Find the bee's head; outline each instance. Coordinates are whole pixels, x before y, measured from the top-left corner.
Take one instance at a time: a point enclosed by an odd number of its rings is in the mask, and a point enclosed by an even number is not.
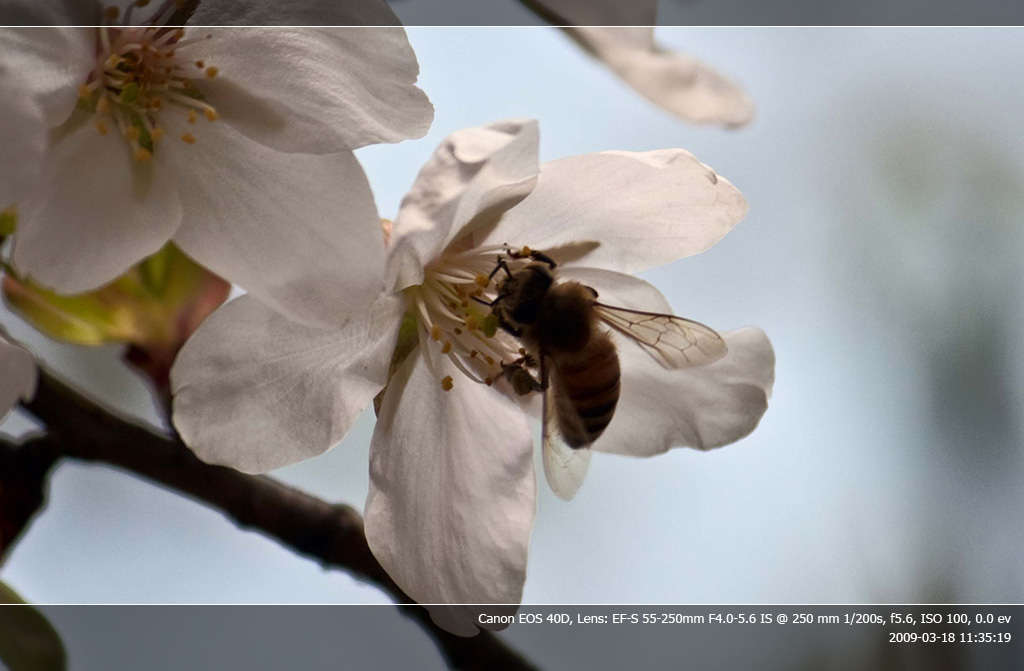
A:
[[[555,280],[549,268],[543,264],[534,262],[514,273],[508,275],[498,286],[498,298],[511,297],[517,294],[524,294],[542,296]]]
[[[515,272],[508,275],[498,286],[498,294],[495,303],[500,305],[504,314],[514,322],[525,325],[533,323],[537,318],[542,300],[554,281],[554,275],[548,266],[542,263],[534,262]]]

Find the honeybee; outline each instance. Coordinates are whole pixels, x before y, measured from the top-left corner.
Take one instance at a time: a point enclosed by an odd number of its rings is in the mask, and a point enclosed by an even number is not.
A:
[[[532,259],[526,266],[512,273],[504,256],[500,257],[491,277],[503,270],[506,276],[497,284],[497,297],[488,303],[500,327],[523,343],[526,354],[514,363],[503,365],[506,378],[518,395],[539,391],[543,393],[542,445],[545,474],[554,493],[565,501],[571,499],[581,484],[589,464],[590,448],[612,421],[620,395],[620,367],[618,353],[609,329],[632,339],[665,368],[676,369],[705,365],[724,357],[728,348],[719,334],[705,325],[673,315],[631,310],[599,303],[597,290],[575,281],[559,281],[555,274],[556,263],[543,252],[526,249],[506,252],[507,259]],[[537,380],[529,370],[538,367],[541,379]]]

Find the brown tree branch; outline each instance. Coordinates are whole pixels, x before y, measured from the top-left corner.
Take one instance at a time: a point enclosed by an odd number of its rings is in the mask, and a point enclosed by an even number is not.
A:
[[[4,445],[5,449],[0,450],[0,564],[4,561],[9,551],[18,541],[34,517],[43,507],[48,476],[56,460],[52,453],[51,438],[46,437],[34,438],[21,446]]]
[[[436,626],[425,609],[413,603],[377,562],[367,544],[360,515],[348,505],[331,504],[265,476],[252,476],[201,461],[178,439],[161,435],[124,419],[76,391],[42,369],[35,399],[22,405],[48,427],[48,437],[17,447],[6,445],[0,452],[6,460],[13,452],[31,453],[42,464],[65,457],[111,465],[138,475],[219,510],[241,527],[262,533],[294,551],[326,566],[343,569],[360,579],[378,586],[399,604],[406,615],[417,621],[435,642],[451,668],[468,670],[535,669],[532,665],[493,634],[485,631],[472,638],[460,638]]]

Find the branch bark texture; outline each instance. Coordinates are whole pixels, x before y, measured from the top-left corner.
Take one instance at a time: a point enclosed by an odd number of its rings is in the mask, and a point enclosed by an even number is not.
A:
[[[407,616],[417,621],[435,642],[452,669],[472,670],[535,669],[532,665],[493,634],[485,631],[472,638],[460,638],[435,626],[426,609],[414,604],[379,565],[367,545],[360,514],[349,506],[327,502],[265,476],[253,476],[200,461],[178,438],[162,435],[122,418],[65,384],[42,369],[35,399],[22,405],[48,427],[48,435],[19,446],[4,444],[0,456],[6,474],[15,472],[8,467],[17,463],[40,484],[25,495],[30,499],[37,490],[40,504],[44,476],[58,459],[67,458],[110,465],[136,474],[216,509],[242,527],[266,535],[291,550],[330,568],[339,568],[364,581],[376,585],[392,597]]]

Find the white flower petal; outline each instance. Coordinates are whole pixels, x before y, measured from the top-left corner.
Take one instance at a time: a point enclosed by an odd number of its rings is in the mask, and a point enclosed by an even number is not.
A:
[[[401,24],[384,0],[362,0],[324,3],[320,0],[291,0],[285,3],[278,0],[204,0],[190,19],[190,24],[206,26],[283,26],[287,25],[392,26]]]
[[[180,352],[171,374],[174,403],[173,422],[185,441],[203,461],[225,465],[250,473],[264,472],[321,454],[340,441],[354,420],[386,383],[388,367],[403,309],[401,298],[389,297],[369,306],[341,329],[317,329],[288,320],[251,297],[243,296],[225,305],[207,319]]]
[[[193,146],[176,141],[176,129],[164,143],[176,143],[172,151],[179,174],[185,212],[184,224],[173,240],[190,256],[219,275],[246,288],[253,295],[285,315],[312,325],[339,325],[371,303],[383,286],[384,246],[380,223],[370,188],[357,159],[349,152],[327,155],[287,154],[271,150],[218,123],[201,120],[195,132],[197,139]]]
[[[752,432],[767,408],[774,380],[774,351],[766,335],[755,327],[720,333],[730,349],[725,357],[709,365],[684,370],[667,370],[626,337],[616,335],[622,374],[620,400],[613,419],[603,435],[593,446],[594,450],[637,456],[651,456],[681,445],[706,450],[737,441]],[[583,282],[597,289],[603,303],[636,309],[668,313],[672,310],[658,290],[641,280],[616,273],[592,269],[571,269],[563,272],[562,277]]]
[[[68,123],[67,135],[55,141],[47,155],[35,187],[18,204],[18,228],[14,249],[13,261],[18,270],[45,286],[70,294],[95,289],[115,279],[144,258],[158,251],[170,238],[181,221],[182,212],[174,171],[164,152],[158,150],[149,164],[141,165],[133,160],[130,147],[114,129],[102,136],[91,123],[76,118]]]
[[[641,153],[616,151],[582,155],[544,163],[535,190],[520,204],[511,210],[478,244],[526,245],[542,250],[583,241],[595,241],[601,243],[581,261],[581,265],[632,273],[663,265],[708,249],[742,220],[748,210],[745,198],[731,183],[683,149],[668,149]]]
[[[571,26],[650,26],[656,24],[657,4],[656,0],[633,0],[626,2],[619,0],[522,0],[526,5],[548,21],[556,25]]]
[[[325,154],[382,142],[394,142],[425,135],[433,118],[433,108],[425,94],[415,84],[420,69],[403,28],[240,28],[202,29],[213,37],[183,48],[182,52],[219,69],[217,76],[200,84],[207,101],[216,108],[223,121],[256,141],[279,151]]]
[[[774,378],[774,354],[770,341],[761,330],[751,327],[721,333],[730,350],[724,358],[703,367],[673,371],[664,369],[633,343],[621,343],[620,352],[622,371],[622,393],[615,417],[603,436],[594,445],[595,450],[637,456],[651,456],[681,446],[707,450],[733,443],[750,434],[758,424],[767,407]]]
[[[0,99],[0,210],[15,203],[37,178],[45,155],[47,130],[43,121],[41,110],[30,97],[16,95],[2,95]],[[10,81],[0,71],[0,90],[11,91]]]
[[[29,351],[18,345],[9,342],[0,335],[0,422],[4,419],[10,410],[22,399],[30,399],[35,393],[37,374],[33,356]]]
[[[95,62],[96,29],[69,27],[65,28],[0,28],[0,81],[5,96],[25,96],[37,102],[44,115],[44,122],[49,127],[54,127],[64,122],[73,111],[78,95],[78,86],[84,83]]]
[[[411,597],[422,604],[518,604],[521,599],[531,529],[535,512],[536,489],[531,432],[526,417],[513,403],[491,388],[465,379],[449,366],[455,381],[453,390],[444,393],[437,378],[431,375],[422,356],[415,351],[389,383],[371,445],[370,486],[365,515],[366,536],[372,551],[397,584]],[[459,635],[473,635],[477,629],[477,613],[494,611],[471,605],[462,608],[440,607],[431,611],[438,624]]]
[[[510,120],[457,131],[444,140],[421,170],[413,186],[404,199],[392,230],[388,263],[388,286],[398,291],[423,281],[423,266],[436,258],[451,242],[481,226],[489,224],[528,195],[535,185],[538,166],[538,131],[536,122],[531,120]]]
[[[46,149],[49,129],[61,123],[72,113],[77,97],[77,86],[85,81],[91,63],[93,40],[87,29],[73,28],[0,28],[0,114],[0,208],[10,205],[20,198],[38,176]]]
[[[657,105],[687,121],[703,124],[716,124],[729,128],[745,125],[753,118],[754,108],[751,100],[742,88],[693,56],[660,48],[654,41],[653,27],[575,27],[566,29],[567,33],[593,55],[604,63],[627,84]]]

